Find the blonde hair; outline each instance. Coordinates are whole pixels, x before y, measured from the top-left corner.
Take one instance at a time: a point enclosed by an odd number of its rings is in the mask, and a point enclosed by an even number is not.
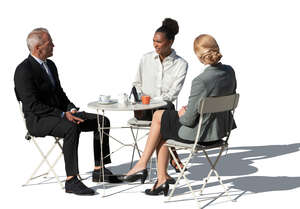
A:
[[[213,65],[218,63],[222,57],[222,55],[219,50],[219,47],[215,39],[210,35],[206,34],[202,34],[197,37],[194,42],[194,51],[196,55],[203,64],[208,64]]]

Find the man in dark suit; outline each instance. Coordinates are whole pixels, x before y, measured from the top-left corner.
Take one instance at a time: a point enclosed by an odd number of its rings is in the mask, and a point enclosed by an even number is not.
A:
[[[57,69],[53,61],[46,58],[53,56],[53,49],[54,45],[47,29],[43,28],[36,28],[27,36],[27,44],[31,54],[18,66],[15,72],[14,78],[16,94],[23,104],[23,110],[26,121],[26,125],[30,134],[38,137],[42,137],[47,135],[64,138],[63,149],[67,179],[65,185],[66,192],[82,195],[91,195],[95,194],[94,190],[87,187],[76,177],[79,173],[78,164],[78,151],[79,136],[82,131],[94,131],[94,151],[95,167],[93,173],[93,181],[97,182],[101,181],[102,170],[100,147],[100,135],[98,131],[97,119],[96,115],[84,112],[78,112],[78,108],[69,100],[62,88],[59,79]],[[109,155],[109,129],[106,129],[103,139],[103,156]],[[105,181],[115,182],[119,181],[108,169],[104,168],[105,177]],[[104,117],[104,126],[109,128],[110,124],[109,119]],[[103,166],[111,162],[109,156],[103,159]],[[102,116],[100,116],[100,122],[102,122]]]

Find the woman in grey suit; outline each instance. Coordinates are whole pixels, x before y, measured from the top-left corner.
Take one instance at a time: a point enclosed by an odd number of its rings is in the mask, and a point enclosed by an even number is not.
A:
[[[194,50],[196,55],[205,68],[202,73],[193,79],[189,98],[188,105],[180,109],[178,112],[174,110],[164,110],[156,111],[153,117],[150,131],[146,145],[142,156],[138,162],[122,179],[130,182],[140,179],[144,182],[148,174],[146,166],[154,150],[156,150],[158,159],[157,164],[157,170],[158,178],[152,189],[145,190],[146,194],[151,195],[168,194],[169,186],[167,182],[167,169],[169,154],[167,146],[164,146],[165,140],[171,138],[186,143],[194,143],[198,122],[199,114],[197,110],[199,102],[202,98],[216,96],[223,96],[235,93],[236,85],[236,81],[235,74],[231,66],[223,64],[219,62],[222,56],[219,51],[219,47],[215,39],[211,35],[204,34],[197,37],[194,42]],[[205,114],[198,142],[207,142],[219,140],[225,136],[229,128],[227,125],[232,116],[229,112],[221,112],[223,113]]]

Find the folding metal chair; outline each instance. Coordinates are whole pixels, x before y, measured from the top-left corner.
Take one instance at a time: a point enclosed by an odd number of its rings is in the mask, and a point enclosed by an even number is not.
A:
[[[135,118],[130,118],[132,119],[128,120],[128,124],[130,128],[134,141],[135,147],[134,145],[132,156],[131,164],[130,169],[132,166],[135,150],[138,154],[140,158],[141,157],[140,150],[139,150],[137,142],[144,138],[144,137],[148,136],[151,125],[151,121],[146,121],[138,120]],[[145,130],[147,131],[145,134],[138,138],[138,134],[140,130]],[[136,130],[135,134],[134,131],[134,130]]]
[[[177,165],[180,170],[180,174],[169,196],[167,201],[170,201],[171,197],[172,197],[179,182],[182,177],[186,180],[187,185],[198,205],[201,208],[200,204],[196,197],[195,193],[192,188],[184,172],[185,168],[190,162],[193,156],[194,156],[198,153],[203,152],[211,168],[207,176],[204,180],[204,182],[200,191],[201,196],[205,187],[213,172],[215,174],[219,182],[222,186],[227,197],[232,200],[228,194],[228,189],[223,183],[220,176],[216,170],[216,166],[224,150],[228,148],[228,142],[233,124],[233,120],[230,119],[229,130],[225,139],[221,139],[217,141],[209,142],[198,143],[198,139],[199,137],[204,114],[211,113],[215,113],[227,111],[231,111],[233,117],[239,98],[239,94],[232,94],[234,95],[219,97],[209,97],[201,100],[199,105],[198,112],[200,115],[199,120],[199,124],[195,141],[193,144],[182,143],[172,139],[168,139],[165,145],[167,146]],[[190,153],[187,159],[183,168],[181,168],[170,147],[175,147],[176,149],[180,149],[189,150]],[[206,150],[219,149],[219,152],[214,163],[210,158]]]
[[[62,156],[63,152],[62,151],[62,145],[59,141],[63,139],[62,138],[54,137],[54,143],[50,148],[46,154],[44,153],[37,142],[37,138],[41,138],[40,137],[36,137],[30,134],[27,129],[23,111],[22,110],[22,103],[19,97],[18,96],[16,91],[15,90],[16,95],[19,105],[20,111],[27,133],[25,136],[25,140],[33,141],[35,145],[42,157],[42,159],[30,177],[23,186],[25,186],[29,185],[29,182],[39,177],[46,176],[51,172],[54,176],[57,182],[61,187],[63,189],[65,188],[54,170],[54,168],[57,163]],[[50,164],[48,158],[56,146],[58,146],[60,150],[61,150],[59,154],[56,158],[53,164]],[[36,174],[44,163],[46,163],[47,164],[49,168],[47,172],[39,175],[35,176]]]
[[[140,150],[139,150],[137,142],[148,136],[150,130],[151,124],[152,121],[148,121],[138,120],[136,118],[132,118],[128,120],[128,124],[131,130],[132,135],[134,140],[135,145],[133,149],[132,156],[132,158],[130,168],[132,168],[132,165],[135,151],[137,151],[137,152],[140,158],[141,157]],[[151,183],[152,177],[152,158],[150,162],[149,176],[149,180]],[[146,133],[139,137],[138,136],[139,132],[143,130],[147,132]],[[136,130],[136,132],[133,131]]]
[[[127,122],[131,130],[132,135],[134,140],[135,145],[133,150],[131,163],[130,168],[132,168],[132,166],[135,150],[138,154],[140,158],[141,157],[139,148],[138,147],[137,142],[144,138],[144,137],[148,136],[150,130],[151,124],[152,121],[137,120],[135,117],[130,119]],[[151,183],[152,179],[152,172],[153,168],[156,172],[156,168],[154,168],[153,167],[153,158],[155,161],[155,162],[157,168],[157,163],[156,158],[154,158],[153,155],[150,161],[149,174],[149,180]],[[138,138],[138,134],[140,130],[145,130],[147,131],[145,134]],[[175,101],[175,109],[177,109],[178,105],[178,97]],[[135,134],[134,131],[134,130],[136,130]]]

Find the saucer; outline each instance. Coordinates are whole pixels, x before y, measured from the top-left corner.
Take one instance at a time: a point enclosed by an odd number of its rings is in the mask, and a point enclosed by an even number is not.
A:
[[[107,105],[116,103],[119,101],[116,99],[111,99],[109,100],[104,102],[100,102],[98,101],[99,104],[103,105]]]

